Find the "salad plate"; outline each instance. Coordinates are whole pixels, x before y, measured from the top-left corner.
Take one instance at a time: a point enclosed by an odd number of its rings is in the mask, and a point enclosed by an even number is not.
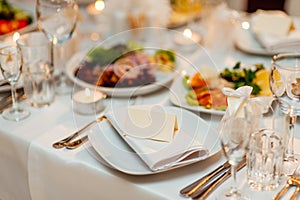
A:
[[[187,163],[170,168],[154,171],[151,170],[138,155],[129,146],[116,131],[111,125],[109,121],[105,120],[98,123],[98,126],[94,126],[88,133],[89,141],[92,147],[95,151],[90,153],[93,155],[98,154],[96,158],[100,156],[99,162],[102,162],[112,168],[127,174],[136,175],[147,175],[159,173],[181,167],[204,160],[212,156],[221,151],[221,148],[218,133],[210,124],[195,114],[177,107],[168,106],[163,108],[168,112],[176,114],[178,118],[178,128],[189,134],[196,134],[197,140],[206,145],[209,151],[208,157],[199,157],[199,159],[194,159]]]
[[[235,44],[236,48],[246,53],[256,55],[268,56],[272,56],[276,53],[275,51],[271,51],[265,48],[259,43],[255,37],[254,33],[250,30],[252,29],[243,29],[241,26],[237,31],[237,36],[235,40]]]

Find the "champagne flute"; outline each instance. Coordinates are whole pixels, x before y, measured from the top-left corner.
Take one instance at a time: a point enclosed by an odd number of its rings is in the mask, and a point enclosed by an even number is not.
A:
[[[289,138],[285,155],[284,162],[284,166],[285,174],[291,174],[295,168],[298,164],[298,160],[295,156],[294,151],[294,126],[297,117],[300,113],[300,64],[299,66],[300,58],[300,52],[289,52],[285,53],[280,53],[274,56],[273,56],[271,69],[270,82],[270,87],[273,94],[277,99],[279,106],[284,113],[288,114],[290,119],[289,132]]]
[[[75,0],[37,0],[36,7],[36,11],[38,26],[47,36],[52,43],[51,54],[51,60],[52,64],[57,63],[54,59],[54,49],[56,49],[64,44],[71,38],[74,31],[76,27],[77,18],[78,14],[78,6]],[[55,67],[59,74],[58,79],[56,83],[56,92],[59,94],[65,94],[70,92],[71,88],[67,84],[67,79],[63,69],[60,65],[60,67]],[[62,52],[57,54],[62,58]]]
[[[23,63],[22,62],[22,57],[19,47],[18,49],[16,45],[10,45],[12,46],[7,46],[0,49],[0,67],[3,77],[8,81],[11,86],[12,100],[12,107],[7,109],[3,111],[2,115],[5,119],[15,121],[19,121],[26,118],[30,115],[29,111],[22,108],[18,105],[16,98],[16,86],[20,77]]]
[[[234,114],[225,116],[222,120],[220,130],[220,136],[222,149],[225,156],[229,162],[231,166],[231,172],[233,179],[233,183],[230,189],[224,194],[219,199],[248,199],[248,197],[244,194],[237,188],[236,177],[236,169],[239,163],[243,160],[248,149],[249,138],[252,131],[252,124],[248,121],[255,119],[251,116],[248,117],[249,113],[247,110],[247,105],[244,105],[240,113],[243,113],[236,115]]]

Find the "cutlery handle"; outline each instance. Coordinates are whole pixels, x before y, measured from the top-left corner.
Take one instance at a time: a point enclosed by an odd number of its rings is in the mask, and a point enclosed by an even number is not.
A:
[[[216,187],[230,177],[231,173],[231,170],[229,169],[220,176],[220,177],[210,184],[206,186],[206,187],[196,191],[195,193],[191,195],[192,199],[197,199],[202,200],[206,198]],[[237,170],[235,171],[238,171],[243,168],[246,164],[246,159],[244,158],[237,167]]]
[[[300,187],[296,187],[295,191],[294,192],[290,198],[290,200],[296,200],[297,199],[297,195],[300,190]]]
[[[181,190],[180,189],[180,194],[187,197],[191,195],[200,188],[204,185],[214,177],[224,170],[228,168],[230,166],[227,161],[225,163],[221,165],[213,171],[208,174],[200,179],[199,179],[191,184],[187,186]]]
[[[68,149],[75,149],[81,145],[88,140],[88,136],[86,135],[81,138],[73,142],[72,142],[65,144],[65,147]]]
[[[277,195],[273,197],[273,200],[279,200],[282,195],[286,192],[289,187],[289,184],[286,184],[277,194]]]
[[[227,171],[223,174],[222,174],[220,178],[216,180],[209,185],[202,189],[197,191],[191,195],[191,198],[194,199],[202,200],[206,198],[217,186],[230,177],[231,171],[229,170]]]
[[[95,123],[98,121],[96,120],[95,120],[91,122],[78,131],[77,131],[71,135],[59,141],[54,143],[52,146],[55,148],[61,148],[65,147],[68,143],[69,142],[73,139],[79,135]]]

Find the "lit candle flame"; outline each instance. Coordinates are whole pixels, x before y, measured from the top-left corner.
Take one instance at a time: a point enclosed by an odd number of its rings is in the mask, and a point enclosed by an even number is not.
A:
[[[105,4],[103,0],[97,0],[95,3],[95,8],[97,11],[101,11],[105,8]]]
[[[184,37],[188,38],[192,38],[192,31],[189,29],[185,29],[183,33]]]
[[[13,35],[13,41],[15,42],[20,38],[20,34],[17,32],[16,31]]]

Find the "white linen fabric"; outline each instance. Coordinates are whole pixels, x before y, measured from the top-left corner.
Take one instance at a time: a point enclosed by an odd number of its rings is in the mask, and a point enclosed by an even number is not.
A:
[[[260,44],[268,50],[272,51],[290,44],[296,43],[300,43],[300,31],[298,30],[292,30],[294,31],[290,31],[290,32],[288,35],[281,37],[276,36],[268,34],[260,33],[254,33],[255,37]]]

